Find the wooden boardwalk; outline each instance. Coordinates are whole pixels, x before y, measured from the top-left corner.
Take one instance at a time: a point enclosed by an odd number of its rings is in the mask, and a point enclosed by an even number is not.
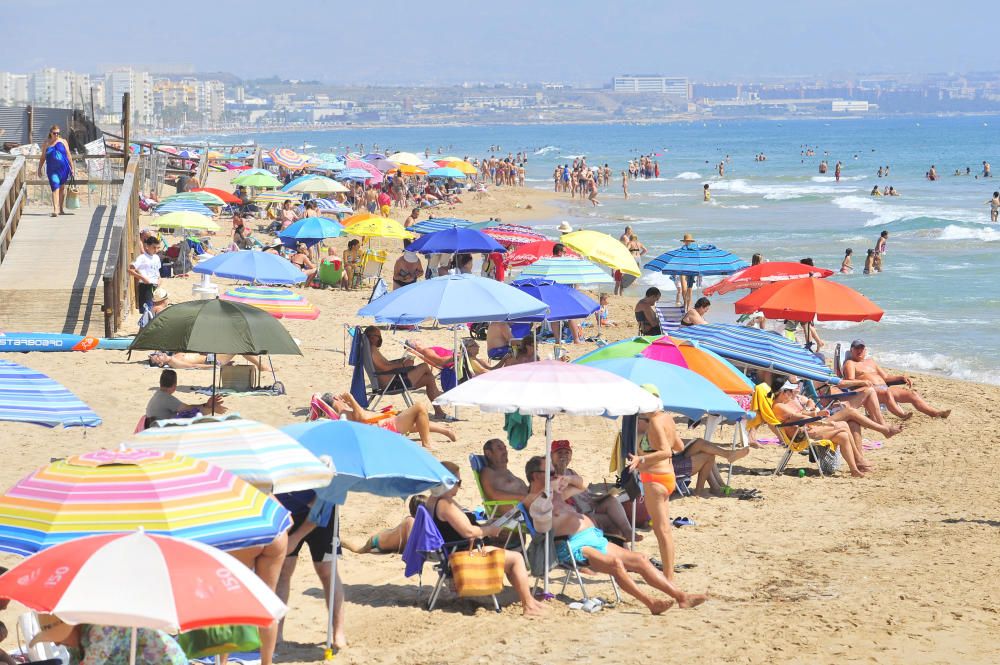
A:
[[[56,332],[103,336],[104,322],[102,309],[104,297],[102,277],[109,250],[110,238],[110,220],[114,213],[114,206],[82,207],[65,216],[50,217],[51,208],[36,206],[25,209],[7,255],[0,265],[0,331],[19,332]]]

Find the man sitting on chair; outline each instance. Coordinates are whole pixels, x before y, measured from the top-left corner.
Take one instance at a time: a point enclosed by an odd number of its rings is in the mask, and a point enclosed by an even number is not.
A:
[[[383,341],[381,331],[375,326],[369,326],[364,330],[364,334],[368,340],[379,386],[383,389],[398,378],[409,389],[425,389],[427,397],[432,403],[441,394],[430,366],[425,363],[415,365],[414,360],[406,357],[394,360],[387,360],[380,350]],[[434,415],[438,418],[446,418],[446,413],[438,406],[434,406]],[[411,368],[406,374],[381,373],[404,368]]]
[[[557,440],[552,442],[551,452],[553,468],[557,476],[568,477],[571,485],[584,490],[570,501],[580,511],[592,519],[603,531],[619,535],[627,540],[631,527],[623,507],[615,495],[607,495],[596,500],[587,494],[587,485],[581,476],[568,466],[572,459],[572,448],[569,440]],[[643,539],[642,534],[636,534],[636,542]]]
[[[849,355],[844,364],[844,378],[850,380],[860,379],[870,381],[877,394],[879,402],[885,405],[890,413],[904,419],[911,417],[912,413],[905,412],[898,403],[910,403],[921,413],[938,418],[949,418],[951,410],[938,410],[929,405],[912,387],[912,380],[906,374],[891,375],[882,368],[872,359],[867,357],[867,350],[864,342],[859,339],[851,343]],[[904,381],[906,386],[888,386],[887,382]]]
[[[662,332],[656,314],[655,305],[661,296],[661,292],[655,287],[650,287],[643,298],[638,301],[634,309],[636,321],[639,325],[639,330],[641,335],[660,335]]]
[[[483,447],[483,452],[486,459],[486,465],[480,473],[480,479],[485,497],[488,501],[518,501],[523,499],[528,492],[528,485],[509,470],[508,465],[509,456],[507,446],[502,440],[494,438],[486,441]]]
[[[623,590],[640,601],[655,615],[661,614],[673,605],[673,600],[654,598],[643,591],[629,576],[630,571],[638,574],[650,585],[672,597],[681,608],[692,608],[708,600],[706,595],[685,593],[670,581],[641,553],[629,551],[609,542],[591,519],[566,503],[566,499],[582,491],[572,485],[569,476],[552,478],[553,532],[555,537],[568,537],[567,541],[557,543],[557,555],[560,561],[568,562],[571,556],[578,565],[585,565],[595,571],[611,575]],[[545,457],[536,456],[529,459],[524,470],[529,480],[529,493],[523,501],[527,508],[545,492]]]

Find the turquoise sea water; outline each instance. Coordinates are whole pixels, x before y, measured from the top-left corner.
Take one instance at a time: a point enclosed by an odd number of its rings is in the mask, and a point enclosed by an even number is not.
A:
[[[427,149],[473,158],[487,156],[490,145],[500,145],[500,153],[528,151],[528,186],[550,190],[553,167],[585,154],[589,164],[608,163],[616,175],[599,208],[566,199],[564,214],[555,219],[538,219],[539,226],[553,230],[560,219],[618,236],[629,223],[654,255],[678,245],[677,239],[686,231],[748,259],[757,251],[770,260],[795,260],[811,255],[817,264],[837,270],[846,247],[854,248],[855,274],[835,277],[871,298],[887,312],[881,323],[822,323],[819,328],[824,338],[832,342],[864,337],[881,361],[892,366],[932,372],[980,382],[1000,383],[1000,286],[1000,225],[990,225],[988,200],[1000,180],[950,175],[969,166],[975,176],[985,159],[1000,170],[1000,117],[968,118],[853,119],[838,121],[800,120],[648,125],[550,125],[404,128],[258,134],[252,138],[266,147],[314,145],[314,151],[343,150],[361,143],[417,152]],[[622,196],[618,175],[631,156],[656,152],[662,176],[657,180],[631,182],[628,202]],[[865,253],[883,228],[891,231],[884,274],[862,276]],[[902,197],[873,199],[868,194],[874,184],[895,186]],[[714,164],[730,155],[724,179],[714,175]],[[838,159],[845,164],[841,183],[833,182],[833,166]],[[933,163],[942,178],[932,183],[923,176]],[[702,203],[702,184],[711,183],[712,203]],[[831,164],[828,176],[819,176],[817,166],[824,157]],[[741,290],[718,298],[730,303],[747,293]],[[814,158],[799,155],[806,144],[817,148]],[[879,165],[892,167],[888,178],[876,178]],[[245,137],[203,136],[208,140],[231,141]],[[753,161],[758,151],[767,154],[766,162]]]

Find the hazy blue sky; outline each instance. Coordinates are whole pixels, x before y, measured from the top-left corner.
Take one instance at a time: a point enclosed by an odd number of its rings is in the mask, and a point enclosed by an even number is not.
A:
[[[4,35],[0,42],[0,71],[30,71],[46,66],[92,71],[112,64],[191,65],[198,71],[226,70],[244,77],[316,78],[331,82],[446,82],[496,80],[602,82],[616,73],[658,73],[716,80],[798,74],[834,75],[861,72],[953,72],[1000,69],[997,19],[990,3],[956,0],[951,2],[831,0],[820,2],[773,0],[713,0],[706,2],[579,0],[500,0],[461,2],[310,0],[204,0],[200,2],[131,0],[31,0],[27,2],[0,1]]]

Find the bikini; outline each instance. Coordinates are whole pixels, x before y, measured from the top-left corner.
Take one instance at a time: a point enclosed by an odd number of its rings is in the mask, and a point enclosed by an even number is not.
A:
[[[668,496],[672,494],[676,488],[676,477],[674,473],[658,473],[640,472],[640,480],[644,483],[659,483],[666,491]],[[647,453],[655,452],[649,442],[647,434],[643,434],[639,441],[639,447],[642,452]]]

